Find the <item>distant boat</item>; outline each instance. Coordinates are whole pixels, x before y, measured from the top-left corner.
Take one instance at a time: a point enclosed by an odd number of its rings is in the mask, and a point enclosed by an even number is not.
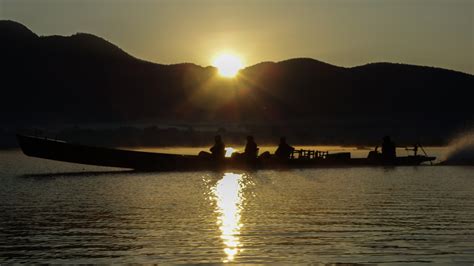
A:
[[[314,151],[297,150],[289,159],[283,160],[272,157],[261,157],[252,161],[241,160],[234,158],[226,158],[221,161],[216,161],[210,158],[193,155],[182,155],[162,153],[155,153],[100,147],[89,146],[41,137],[22,135],[18,134],[17,138],[20,146],[25,155],[40,158],[72,163],[132,169],[143,171],[179,171],[202,170],[234,170],[257,169],[283,169],[329,167],[376,166],[382,166],[387,165],[394,166],[417,165],[435,160],[436,157],[417,155],[398,157],[391,160],[385,160],[378,156],[370,156],[370,158],[351,158],[350,153],[333,153]]]

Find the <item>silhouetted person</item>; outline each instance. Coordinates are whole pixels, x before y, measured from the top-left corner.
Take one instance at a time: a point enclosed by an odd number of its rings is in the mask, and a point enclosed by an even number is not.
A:
[[[418,144],[415,144],[413,148],[414,156],[417,156],[418,150]]]
[[[243,155],[248,159],[253,159],[257,158],[259,148],[258,148],[256,143],[255,142],[253,137],[251,136],[247,136],[247,143],[245,147],[245,150]]]
[[[276,151],[275,150],[275,155],[279,158],[284,159],[288,159],[293,152],[295,148],[287,144],[285,136],[280,138],[280,143]]]
[[[210,148],[211,153],[213,158],[216,159],[223,159],[225,156],[225,144],[224,144],[220,135],[216,135],[218,136],[215,136],[215,142],[214,146]]]
[[[391,140],[389,136],[385,136],[383,139],[382,148],[382,158],[386,159],[387,160],[391,160],[395,158],[396,156],[396,147],[394,142],[392,141]]]
[[[368,157],[370,159],[379,159],[381,155],[378,151],[379,146],[376,146],[374,150],[369,152]]]

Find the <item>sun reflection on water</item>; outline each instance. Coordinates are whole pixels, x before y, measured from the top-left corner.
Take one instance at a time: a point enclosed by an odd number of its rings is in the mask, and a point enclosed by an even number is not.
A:
[[[243,174],[225,173],[222,179],[218,181],[216,185],[213,189],[213,192],[217,205],[216,211],[219,215],[217,223],[221,231],[221,238],[225,246],[224,251],[227,257],[224,260],[224,262],[230,262],[234,260],[236,255],[239,253],[241,245],[239,239],[240,230],[242,226],[240,222],[242,205],[243,200],[242,191],[245,186],[242,180]]]

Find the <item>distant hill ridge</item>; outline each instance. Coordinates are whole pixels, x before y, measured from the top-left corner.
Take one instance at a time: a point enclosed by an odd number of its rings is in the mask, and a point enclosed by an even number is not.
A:
[[[292,124],[324,130],[349,128],[391,132],[422,128],[444,133],[472,125],[474,110],[473,100],[474,75],[440,68],[388,63],[374,63],[348,68],[336,66],[310,58],[297,58],[276,62],[264,62],[242,69],[238,80],[229,80],[218,77],[214,67],[203,67],[190,63],[169,65],[157,64],[133,57],[115,45],[99,37],[81,32],[68,37],[60,36],[48,36],[40,37],[21,24],[11,21],[0,21],[0,45],[2,80],[2,100],[0,118],[6,124],[22,125],[48,123],[79,123],[163,121],[233,123]]]
[[[12,38],[10,39],[16,38],[20,39],[21,38],[33,38],[38,37],[37,35],[30,30],[25,26],[19,23],[13,21],[7,20],[1,20],[0,23],[0,35],[4,38]]]

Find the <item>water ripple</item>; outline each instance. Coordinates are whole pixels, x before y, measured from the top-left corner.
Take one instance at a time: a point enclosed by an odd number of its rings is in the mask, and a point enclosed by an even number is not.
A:
[[[183,263],[187,264],[231,262],[242,263],[412,263],[432,262],[448,264],[455,263],[474,264],[474,180],[471,168],[442,167],[403,167],[390,170],[369,168],[279,171],[261,171],[250,173],[163,173],[107,172],[101,174],[95,169],[70,169],[71,174],[58,174],[51,177],[27,175],[18,169],[2,169],[0,175],[0,263]],[[23,163],[29,173],[41,170],[67,172],[64,166],[45,163],[36,166]],[[22,160],[10,154],[7,160]]]

